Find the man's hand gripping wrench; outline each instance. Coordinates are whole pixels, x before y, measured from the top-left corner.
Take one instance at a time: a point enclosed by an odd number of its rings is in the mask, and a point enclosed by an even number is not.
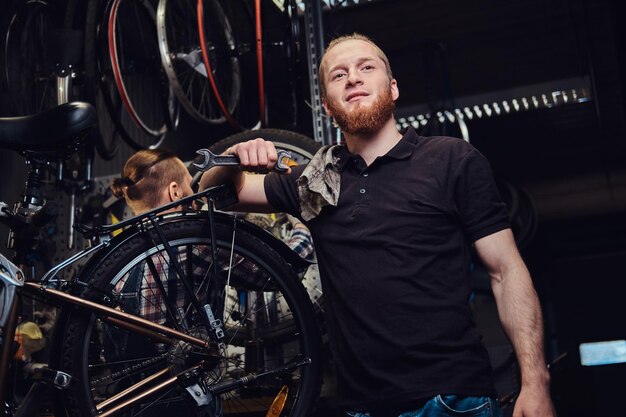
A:
[[[200,163],[193,163],[194,167],[203,172],[208,170],[215,166],[240,166],[240,159],[235,155],[216,155],[208,149],[204,148],[196,151],[196,153],[204,157],[204,161]],[[282,150],[277,150],[278,159],[276,164],[272,170],[281,173],[287,172],[290,166],[289,162],[291,155],[288,151]]]

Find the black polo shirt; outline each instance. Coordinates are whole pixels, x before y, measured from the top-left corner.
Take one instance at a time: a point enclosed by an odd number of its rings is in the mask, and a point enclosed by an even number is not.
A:
[[[344,408],[357,411],[368,411],[393,408],[399,410],[439,394],[494,395],[489,359],[468,307],[469,294],[470,244],[480,238],[509,227],[506,209],[496,188],[488,162],[477,150],[463,140],[446,137],[420,137],[410,128],[395,147],[367,167],[360,155],[351,155],[344,146],[337,149],[341,173],[341,188],[337,207],[325,206],[319,216],[307,222],[313,237],[320,269],[331,347],[337,370],[339,400]],[[268,200],[275,209],[300,216],[296,181],[304,167],[296,167],[291,175],[266,175],[265,189]]]

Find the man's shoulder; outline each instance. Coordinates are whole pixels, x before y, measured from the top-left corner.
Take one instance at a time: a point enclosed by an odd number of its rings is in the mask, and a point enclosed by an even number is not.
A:
[[[429,146],[447,148],[458,150],[469,149],[474,149],[472,145],[464,140],[463,139],[449,136],[419,136],[418,141]]]
[[[444,136],[419,136],[417,142],[422,150],[422,153],[432,157],[436,157],[450,159],[462,159],[476,150],[471,144],[459,138]]]

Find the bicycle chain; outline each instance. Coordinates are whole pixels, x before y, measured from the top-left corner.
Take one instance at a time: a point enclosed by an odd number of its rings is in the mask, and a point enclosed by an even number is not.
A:
[[[146,367],[163,360],[166,360],[170,353],[165,353],[157,357],[152,358],[132,366],[122,371],[117,372],[105,377],[93,379],[90,380],[91,385],[98,385],[107,382],[109,382],[128,375],[144,367]]]

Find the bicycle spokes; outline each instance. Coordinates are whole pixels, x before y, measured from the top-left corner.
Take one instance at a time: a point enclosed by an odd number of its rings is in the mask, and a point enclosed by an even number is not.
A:
[[[292,413],[311,404],[302,400],[315,392],[307,388],[317,380],[314,368],[308,369],[316,352],[314,338],[308,339],[315,324],[304,324],[313,317],[304,288],[291,288],[299,283],[289,268],[283,269],[278,258],[268,253],[259,257],[267,248],[254,246],[256,238],[216,215],[214,239],[210,237],[208,222],[193,223],[179,222],[149,228],[128,241],[129,246],[113,264],[103,263],[86,294],[87,298],[104,299],[120,314],[130,313],[159,326],[153,331],[162,335],[155,337],[148,324],[148,331],[142,331],[123,322],[106,316],[90,319],[72,314],[64,342],[67,353],[66,367],[73,372],[87,372],[89,384],[83,387],[77,386],[70,396],[77,399],[86,396],[104,412],[120,407],[149,415],[172,406],[190,411],[199,407],[220,407],[226,415],[269,409],[284,385],[283,409]],[[182,275],[188,282],[195,297],[179,283]],[[87,359],[81,359],[81,352],[88,352]],[[200,309],[190,299],[198,298]],[[308,303],[308,307],[300,309],[300,302]]]

